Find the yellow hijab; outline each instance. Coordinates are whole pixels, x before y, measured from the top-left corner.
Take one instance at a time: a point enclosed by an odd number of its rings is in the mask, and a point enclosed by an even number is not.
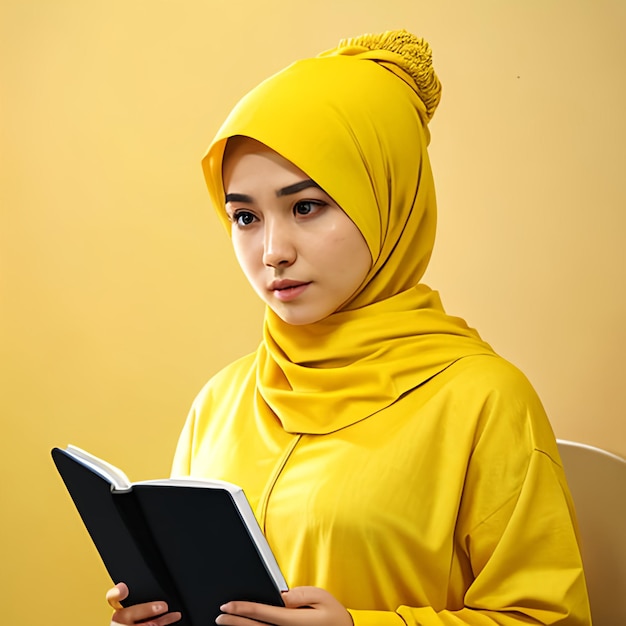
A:
[[[222,178],[222,160],[227,139],[240,134],[258,140],[285,157],[316,181],[343,209],[362,232],[372,255],[373,265],[363,285],[341,309],[320,322],[303,326],[288,326],[268,308],[265,315],[263,339],[257,351],[257,400],[267,404],[288,432],[321,434],[336,431],[382,410],[459,359],[474,354],[493,354],[491,349],[463,320],[444,314],[438,295],[420,282],[431,255],[435,237],[436,209],[434,186],[427,150],[429,135],[427,126],[439,101],[441,86],[433,70],[429,45],[404,30],[343,40],[338,47],[313,58],[300,60],[257,86],[239,102],[215,136],[202,163],[211,199],[227,229],[231,228],[225,212]]]

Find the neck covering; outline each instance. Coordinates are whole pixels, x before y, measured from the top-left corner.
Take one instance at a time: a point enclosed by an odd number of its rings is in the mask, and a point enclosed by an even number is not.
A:
[[[338,311],[317,323],[300,326],[288,325],[267,307],[264,320],[263,339],[256,353],[256,391],[289,432],[319,434],[332,432],[373,415],[465,356],[494,353],[463,320],[445,314],[437,293],[420,283],[431,255],[435,237],[436,209],[434,186],[427,150],[429,135],[427,126],[439,101],[441,87],[432,66],[431,50],[426,42],[403,30],[342,40],[338,47],[312,58],[299,60],[260,84],[240,100],[217,133],[203,160],[203,169],[212,201],[229,232],[222,178],[222,161],[227,138],[240,135],[256,139],[289,160],[319,184],[343,209],[363,234],[372,256],[372,267],[359,289]]]

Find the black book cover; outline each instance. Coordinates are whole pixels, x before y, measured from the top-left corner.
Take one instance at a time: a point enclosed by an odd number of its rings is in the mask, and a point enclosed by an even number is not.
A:
[[[247,529],[230,493],[223,489],[161,484],[136,483],[129,490],[115,491],[110,482],[76,460],[64,450],[55,447],[52,452],[54,462],[113,582],[126,582],[131,594],[122,604],[128,605],[165,599],[170,610],[182,611],[181,626],[204,626],[215,622],[221,604],[231,600],[247,600],[282,606],[281,595]]]

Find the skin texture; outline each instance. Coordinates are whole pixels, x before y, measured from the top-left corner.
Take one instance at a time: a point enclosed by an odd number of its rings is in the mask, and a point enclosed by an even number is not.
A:
[[[297,587],[283,594],[285,607],[277,607],[249,602],[229,602],[221,607],[223,613],[216,619],[216,623],[222,626],[267,626],[267,624],[278,626],[354,626],[350,614],[333,596],[324,590],[314,587]],[[140,623],[144,626],[166,626],[180,620],[181,614],[176,612],[168,613],[166,603],[162,602],[147,603],[119,609],[120,604],[128,595],[128,587],[123,583],[119,583],[107,592],[106,597],[110,606],[115,609],[110,626],[128,625]]]
[[[227,213],[232,223],[232,241],[236,256],[247,278],[257,293],[276,314],[289,324],[309,324],[321,320],[340,308],[361,285],[371,266],[371,255],[363,236],[343,210],[299,168],[262,144],[251,139],[239,138],[230,142],[224,160],[223,173]],[[352,618],[346,609],[327,591],[314,587],[297,587],[283,594],[284,608],[234,600],[224,605],[216,623],[225,626],[352,626]],[[120,603],[129,595],[125,583],[119,583],[106,593],[107,601],[114,610],[111,626],[141,623],[145,626],[166,626],[180,620],[182,614],[168,611],[166,602],[158,601],[123,608]]]
[[[141,623],[145,626],[166,626],[180,620],[181,614],[177,612],[167,612],[167,603],[159,601],[135,605],[126,608],[122,608],[120,602],[124,600],[128,595],[128,587],[123,583],[119,583],[107,591],[106,596],[107,601],[111,607],[115,609],[111,622],[111,626],[115,626],[121,624],[127,625]]]
[[[220,608],[224,612],[216,619],[216,623],[222,626],[261,626],[265,624],[271,624],[277,626],[353,626],[352,618],[343,606],[330,594],[322,589],[314,587],[297,587],[283,594],[284,607],[277,607],[247,602],[230,602]]]
[[[229,141],[223,164],[223,178],[226,195],[226,211],[232,224],[231,237],[237,259],[246,277],[258,295],[284,322],[294,325],[315,323],[336,311],[351,297],[363,282],[372,264],[370,251],[360,231],[341,208],[301,170],[278,154],[255,140],[240,137]]]

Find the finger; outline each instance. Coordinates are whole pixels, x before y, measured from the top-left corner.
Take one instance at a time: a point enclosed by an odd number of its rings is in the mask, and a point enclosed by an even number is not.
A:
[[[174,623],[178,621],[182,618],[182,614],[179,612],[171,612],[157,619],[155,626],[167,626]]]
[[[215,621],[218,626],[268,626],[268,622],[261,622],[241,616],[228,614],[220,614]]]
[[[338,600],[328,592],[320,588],[310,587],[297,587],[281,595],[286,605],[281,607],[250,602],[235,601],[224,604],[219,608],[223,613],[215,621],[222,626],[256,626],[260,624],[271,624],[275,626],[313,626],[323,624],[331,624],[335,626],[352,626],[352,619],[349,613]]]
[[[137,622],[133,621],[129,622],[125,621],[117,621],[115,615],[110,626],[134,626],[137,624],[141,624],[141,626],[170,626],[181,619],[181,613],[167,613],[167,614],[146,622],[146,621]]]
[[[120,582],[106,592],[106,599],[111,607],[117,610],[120,610],[124,607],[121,605],[121,601],[127,598],[129,593],[128,587],[124,582]]]
[[[294,608],[310,606],[311,607],[323,603],[333,602],[334,598],[324,590],[316,587],[308,586],[295,587],[286,592],[282,593],[282,597],[285,607]]]
[[[221,606],[222,614],[216,619],[216,623],[222,626],[255,626],[259,624],[271,624],[277,626],[290,626],[293,624],[302,624],[304,616],[302,610],[293,608],[280,607],[251,602],[235,601]]]
[[[133,626],[140,623],[143,626],[168,626],[179,621],[182,617],[181,613],[175,612],[171,612],[149,620],[142,619],[138,621],[125,614],[114,614],[111,622],[111,626]]]
[[[175,623],[181,619],[181,613],[177,612],[171,612],[151,620],[147,622],[143,621],[139,622],[135,622],[135,624],[141,624],[141,626],[168,626]],[[116,626],[116,622],[112,622],[112,626]]]
[[[112,624],[135,624],[139,622],[146,622],[153,626],[164,626],[179,620],[181,616],[178,612],[167,613],[168,609],[166,602],[153,602],[134,605],[124,608],[120,610],[116,610],[112,618]]]
[[[351,615],[341,603],[329,592],[319,587],[295,587],[282,595],[283,601],[290,611],[295,612],[297,617],[293,623],[298,625],[309,624],[313,626],[323,624],[331,624],[335,626],[353,626],[353,621]]]

